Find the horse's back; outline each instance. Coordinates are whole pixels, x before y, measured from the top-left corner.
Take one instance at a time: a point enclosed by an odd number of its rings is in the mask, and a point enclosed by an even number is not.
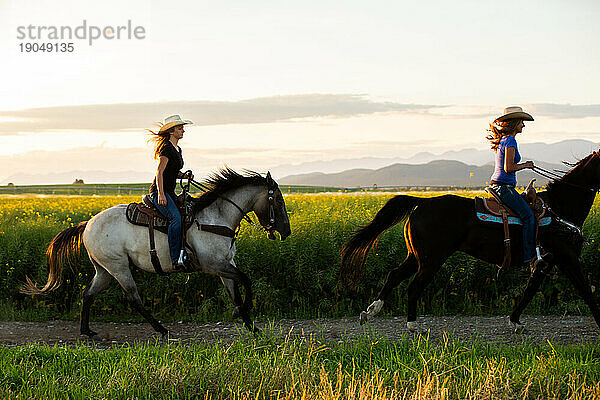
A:
[[[122,243],[127,236],[131,234],[130,229],[131,224],[127,221],[125,213],[126,211],[126,205],[117,205],[104,210],[92,217],[88,222],[85,230],[83,234],[83,241],[87,249],[98,252],[104,249],[109,249],[118,248],[120,243]]]
[[[474,200],[469,198],[450,194],[437,196],[424,199],[415,209],[411,214],[408,219],[406,228],[412,241],[425,241],[433,245],[437,245],[442,242],[446,244],[454,243],[451,247],[457,246],[465,239],[474,216]]]
[[[86,231],[84,234],[88,232],[99,231],[104,231],[113,227],[121,222],[127,222],[125,214],[127,205],[117,205],[106,209],[95,215],[89,220],[87,226]]]
[[[452,221],[458,218],[462,219],[470,214],[474,213],[474,199],[452,194],[443,195],[427,198],[416,208],[411,217],[428,216],[435,219],[437,221]]]

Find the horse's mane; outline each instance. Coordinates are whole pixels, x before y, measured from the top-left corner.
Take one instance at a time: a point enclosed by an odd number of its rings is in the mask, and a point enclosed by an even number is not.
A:
[[[560,178],[550,180],[546,186],[547,190],[551,191],[554,186],[555,188],[557,184],[564,183],[565,178],[567,178],[580,170],[590,159],[596,155],[596,152],[593,152],[584,158],[579,160],[575,164],[563,161],[564,164],[573,167]]]
[[[195,213],[213,203],[220,196],[229,191],[248,185],[267,185],[267,179],[257,172],[249,170],[244,170],[244,174],[241,174],[228,167],[224,167],[209,176],[207,180],[202,183],[205,188],[205,192],[198,197],[194,197],[193,208],[193,212]]]

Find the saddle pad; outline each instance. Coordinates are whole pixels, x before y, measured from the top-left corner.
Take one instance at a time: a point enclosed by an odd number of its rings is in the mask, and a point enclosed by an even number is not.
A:
[[[482,221],[496,223],[501,223],[503,222],[501,217],[493,215],[480,212],[476,213],[478,219]],[[551,217],[544,217],[538,220],[538,226],[545,226],[551,224]],[[516,217],[508,216],[508,223],[516,225],[522,225],[522,222],[520,218]]]
[[[148,227],[149,223],[149,216],[145,214],[138,209],[138,203],[130,203],[127,207],[126,214],[127,220],[131,223],[135,225]],[[154,229],[164,233],[168,233],[168,222],[166,219],[158,217],[154,217]]]

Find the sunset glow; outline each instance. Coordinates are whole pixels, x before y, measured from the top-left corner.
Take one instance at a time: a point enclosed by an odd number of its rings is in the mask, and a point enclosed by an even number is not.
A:
[[[226,164],[236,168],[251,168],[263,171],[281,164],[296,164],[309,161],[369,157],[409,157],[424,150],[435,153],[466,148],[486,149],[485,127],[507,105],[522,105],[537,118],[527,125],[520,141],[552,143],[570,138],[600,142],[600,56],[596,49],[600,31],[595,17],[600,14],[600,3],[593,1],[504,2],[501,8],[482,2],[404,2],[382,1],[373,3],[303,2],[298,4],[172,1],[168,7],[149,6],[146,1],[87,3],[71,0],[29,6],[26,2],[8,0],[0,3],[0,43],[6,54],[0,86],[0,182],[17,173],[44,173],[76,170],[135,171],[151,176],[155,167],[145,130],[169,114],[179,113],[193,121],[182,142],[187,165],[201,175]],[[23,52],[19,44],[36,41],[27,36],[28,26],[71,27],[73,52]],[[144,31],[144,38],[109,38],[129,22]],[[76,39],[74,33],[84,20],[87,30],[86,39]],[[47,163],[68,153],[67,162]],[[46,42],[66,42],[52,39],[45,28]]]

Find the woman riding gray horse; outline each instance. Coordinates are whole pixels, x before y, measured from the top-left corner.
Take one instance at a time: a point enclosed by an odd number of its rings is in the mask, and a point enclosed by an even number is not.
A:
[[[168,220],[168,238],[171,261],[176,269],[184,269],[184,249],[181,242],[182,218],[177,206],[175,190],[177,179],[183,177],[182,170],[184,162],[181,149],[178,145],[179,140],[183,138],[184,130],[184,125],[193,123],[188,120],[182,120],[179,115],[172,115],[165,119],[158,132],[149,131],[155,143],[154,158],[159,160],[155,178],[149,190],[152,201],[156,207]],[[193,175],[188,178],[193,179]]]
[[[248,330],[258,332],[249,315],[252,304],[251,282],[247,275],[236,267],[234,260],[235,251],[234,234],[241,221],[250,212],[254,212],[263,228],[269,233],[269,238],[275,238],[273,232],[277,231],[283,241],[291,232],[283,196],[277,184],[267,172],[266,178],[253,172],[243,176],[228,168],[210,177],[206,183],[207,190],[199,197],[193,199],[193,222],[186,234],[187,246],[192,250],[192,270],[219,275],[234,304],[234,316],[240,316]],[[127,205],[118,205],[101,212],[89,220],[60,232],[51,242],[47,250],[49,265],[49,277],[44,287],[39,288],[28,278],[21,292],[27,294],[43,294],[58,288],[62,280],[62,270],[65,263],[74,259],[83,243],[96,272],[92,280],[84,292],[81,316],[81,333],[91,337],[97,334],[89,328],[89,312],[95,297],[109,285],[113,278],[121,285],[130,304],[163,336],[169,335],[167,329],[154,318],[144,307],[131,272],[132,265],[149,273],[157,273],[151,262],[148,239],[148,228],[131,224],[126,217]],[[170,248],[166,234],[156,233],[156,251],[165,273],[180,272],[171,265]],[[245,295],[243,302],[239,289],[240,284],[244,287]],[[231,232],[230,236],[218,232]]]

